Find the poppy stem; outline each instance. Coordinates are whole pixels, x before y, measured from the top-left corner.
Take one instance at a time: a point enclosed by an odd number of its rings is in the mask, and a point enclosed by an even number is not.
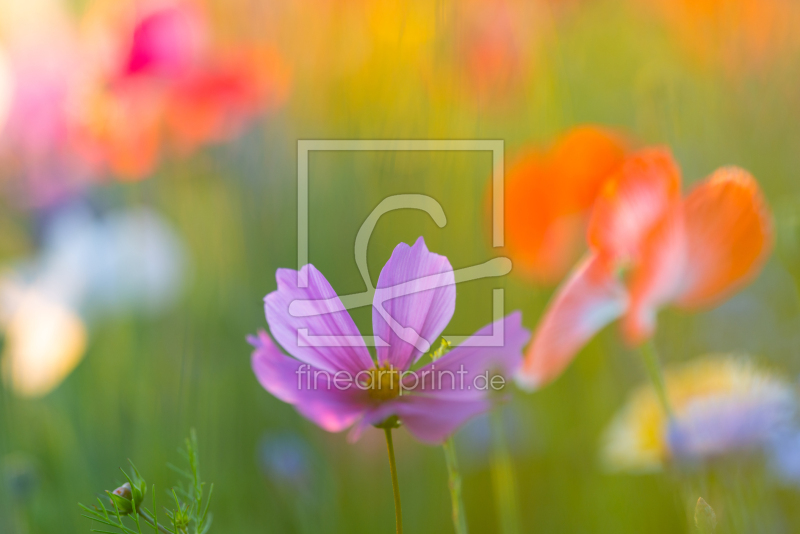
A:
[[[496,507],[500,518],[501,527],[500,531],[504,534],[517,534],[521,532],[519,523],[518,504],[511,460],[506,439],[502,416],[500,410],[495,410],[490,413],[490,422],[492,430],[493,444],[491,463],[491,473],[494,489]]]
[[[673,411],[668,397],[659,359],[657,350],[651,338],[640,346],[639,351],[645,364],[646,369],[653,386],[656,392],[663,410],[670,420],[673,416]]]
[[[452,511],[452,517],[456,534],[467,534],[468,531],[461,491],[461,476],[458,468],[454,442],[452,436],[443,443],[443,447],[448,471],[448,483],[450,491]]]
[[[401,505],[397,472],[391,428],[385,426],[384,430],[386,438],[390,467],[394,498],[396,517],[396,530],[397,534],[402,534],[402,516]]]

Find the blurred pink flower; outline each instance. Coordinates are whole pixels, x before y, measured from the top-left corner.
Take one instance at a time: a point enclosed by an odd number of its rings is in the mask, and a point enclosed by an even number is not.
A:
[[[630,156],[605,185],[593,209],[588,231],[589,251],[553,297],[527,351],[526,360],[517,378],[520,385],[531,389],[539,387],[556,378],[572,360],[578,351],[605,325],[622,316],[625,339],[633,345],[639,344],[654,334],[657,310],[667,304],[675,304],[688,310],[712,306],[752,279],[759,271],[771,249],[774,235],[770,212],[756,181],[744,170],[733,167],[720,168],[682,199],[680,192],[680,170],[666,149],[646,149]]]
[[[110,18],[114,43],[106,80],[87,102],[83,124],[84,139],[94,152],[100,155],[113,174],[123,179],[140,179],[149,175],[157,164],[165,145],[170,145],[185,154],[206,143],[225,141],[238,135],[244,126],[258,114],[281,104],[287,95],[289,75],[287,68],[276,51],[261,45],[237,45],[231,50],[214,44],[208,22],[201,8],[192,2],[176,1],[156,5]]]
[[[6,127],[0,133],[0,153],[8,179],[3,185],[36,206],[51,205],[101,179],[107,171],[119,179],[140,179],[151,174],[165,151],[171,149],[184,155],[207,143],[230,140],[263,111],[276,108],[287,98],[289,82],[288,70],[279,53],[264,43],[236,44],[230,47],[214,42],[209,23],[199,5],[187,0],[94,8],[80,22],[70,18],[59,0],[33,0],[0,7],[4,27],[12,92]],[[5,95],[0,79],[0,115]]]
[[[60,2],[52,0],[32,0],[28,2],[10,2],[0,8],[11,78],[11,94],[7,124],[0,134],[0,156],[4,161],[4,188],[10,189],[25,202],[37,206],[51,204],[60,200],[91,179],[95,169],[92,162],[83,158],[72,129],[73,113],[82,90],[87,84],[90,67],[83,59],[80,40]]]
[[[141,15],[135,22],[126,56],[121,65],[121,75],[126,76],[150,76],[168,79],[179,79],[194,68],[201,61],[208,38],[206,24],[199,10],[190,4],[169,4],[163,7],[150,10]]]
[[[278,289],[265,298],[266,315],[272,335],[294,358],[285,356],[264,331],[248,339],[255,348],[252,358],[253,370],[263,387],[283,401],[295,405],[301,414],[328,431],[337,432],[354,425],[351,438],[356,440],[367,426],[381,424],[393,416],[398,418],[416,438],[427,443],[441,443],[468,419],[492,408],[491,392],[472,385],[476,378],[491,372],[509,378],[520,365],[522,348],[529,338],[529,332],[521,326],[521,316],[518,312],[480,330],[474,336],[485,336],[502,327],[504,334],[503,347],[485,347],[477,345],[474,337],[410,375],[405,374],[439,336],[452,317],[455,307],[455,284],[453,271],[447,258],[429,252],[421,237],[412,248],[403,243],[398,245],[380,274],[373,303],[373,326],[377,348],[377,363],[373,361],[352,319],[323,275],[311,265],[304,266],[299,273],[283,268],[277,272]],[[297,287],[298,274],[308,278],[308,288]],[[335,377],[355,379],[346,388]],[[316,346],[310,335],[325,339],[324,346]]]

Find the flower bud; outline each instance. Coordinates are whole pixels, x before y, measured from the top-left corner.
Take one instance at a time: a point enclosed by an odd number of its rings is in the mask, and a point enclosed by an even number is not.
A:
[[[122,515],[130,514],[133,510],[133,496],[130,483],[127,482],[110,493],[110,498],[112,505],[118,509]]]
[[[108,494],[113,506],[118,509],[121,515],[127,515],[134,512],[134,510],[140,510],[143,502],[146,491],[146,484],[144,480],[139,477],[138,472],[132,480],[133,486],[129,481]]]
[[[699,530],[702,534],[712,534],[716,531],[717,521],[716,516],[714,511],[702,497],[700,497],[697,502],[694,517],[696,525]]]

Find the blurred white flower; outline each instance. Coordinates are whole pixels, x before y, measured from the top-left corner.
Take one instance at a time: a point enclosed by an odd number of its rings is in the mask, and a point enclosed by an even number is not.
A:
[[[186,263],[185,245],[170,224],[155,212],[146,208],[137,208],[113,212],[99,218],[85,209],[76,208],[59,215],[49,226],[50,230],[46,232],[43,251],[32,267],[35,279],[51,293],[79,308],[91,317],[130,312],[155,313],[170,306],[180,294],[183,287]]]
[[[74,370],[83,357],[87,343],[86,327],[80,317],[73,311],[35,288],[28,288],[18,285],[9,278],[4,278],[0,284],[0,324],[6,332],[2,363],[2,368],[5,380],[17,394],[27,397],[36,397],[46,395]]]
[[[81,361],[87,345],[85,318],[93,322],[129,312],[154,314],[172,305],[180,295],[184,282],[186,262],[185,248],[179,236],[165,220],[149,209],[138,208],[113,212],[99,218],[83,207],[72,207],[54,216],[47,226],[41,251],[38,256],[18,264],[0,277],[0,324],[6,336],[2,367],[4,375],[17,394],[25,396],[41,396],[55,388]]]

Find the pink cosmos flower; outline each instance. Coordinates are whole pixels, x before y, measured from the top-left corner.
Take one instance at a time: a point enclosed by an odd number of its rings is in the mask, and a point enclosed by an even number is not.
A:
[[[412,247],[400,242],[381,272],[373,301],[373,327],[377,350],[377,362],[373,360],[352,319],[325,277],[310,264],[298,272],[284,268],[277,271],[278,289],[265,297],[265,310],[271,333],[282,347],[294,357],[285,356],[264,331],[248,339],[255,349],[252,355],[253,370],[264,388],[283,401],[294,405],[301,414],[326,430],[336,433],[352,426],[351,439],[355,441],[369,425],[380,425],[395,416],[417,439],[430,444],[440,444],[468,419],[490,409],[496,396],[485,378],[510,377],[519,368],[523,348],[529,338],[529,332],[521,326],[521,314],[517,312],[483,328],[457,347],[412,373],[407,373],[441,334],[454,313],[456,292],[453,270],[447,258],[430,252],[421,236]],[[479,336],[497,335],[498,328],[503,335],[502,346],[481,346]],[[298,277],[307,278],[308,287],[298,287]]]
[[[569,364],[581,348],[603,327],[621,317],[624,337],[632,345],[640,344],[654,334],[658,309],[669,304],[690,310],[713,306],[756,277],[771,250],[775,235],[770,212],[757,183],[747,171],[734,167],[721,167],[682,198],[680,188],[681,172],[667,149],[649,148],[630,155],[606,183],[594,206],[588,229],[589,250],[554,296],[539,325],[517,380],[522,387],[534,389],[554,380]]]

